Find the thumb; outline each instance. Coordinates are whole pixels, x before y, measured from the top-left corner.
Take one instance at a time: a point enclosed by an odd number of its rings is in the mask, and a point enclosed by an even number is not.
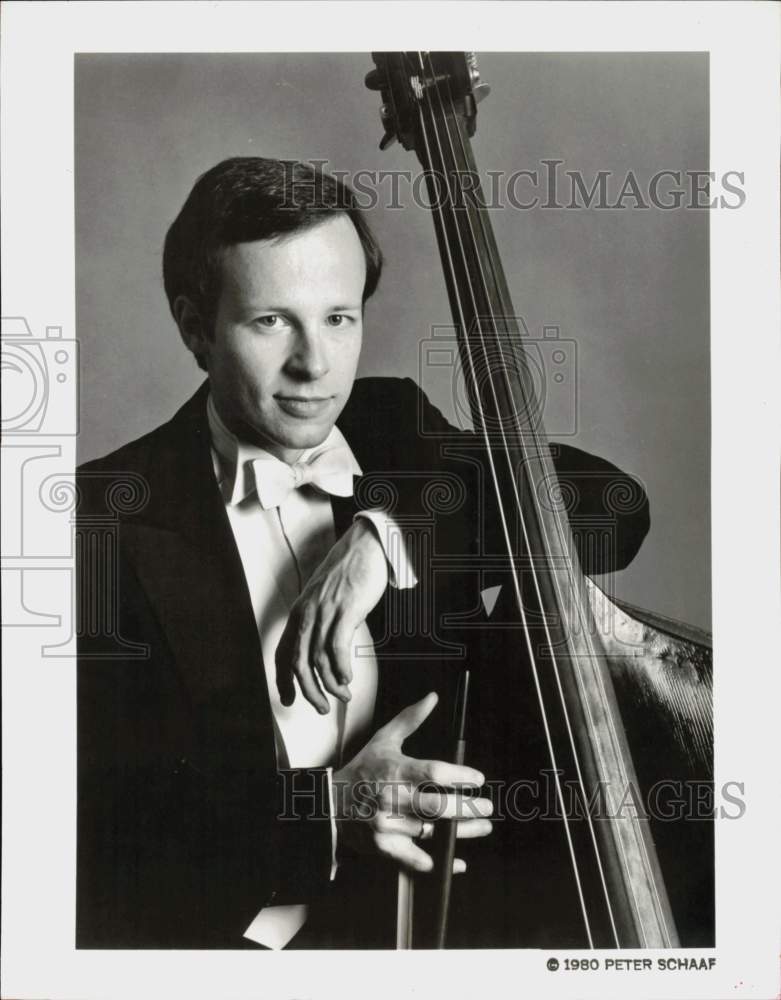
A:
[[[438,702],[438,694],[432,691],[419,701],[405,708],[377,732],[377,736],[392,740],[400,747],[405,739],[417,730],[430,714]]]

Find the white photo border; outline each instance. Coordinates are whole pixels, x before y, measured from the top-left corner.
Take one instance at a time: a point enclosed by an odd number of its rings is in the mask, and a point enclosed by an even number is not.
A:
[[[711,292],[713,594],[716,695],[716,781],[744,781],[746,810],[741,820],[717,822],[717,948],[684,952],[718,958],[711,972],[556,972],[546,969],[547,958],[585,957],[583,952],[543,951],[328,953],[75,951],[74,940],[75,882],[75,659],[41,656],[42,631],[33,627],[4,629],[2,929],[3,996],[18,998],[328,997],[430,994],[458,997],[508,989],[532,997],[764,998],[779,995],[779,813],[776,727],[779,699],[778,463],[779,391],[779,96],[779,7],[769,3],[138,3],[5,3],[2,16],[2,186],[3,316],[24,316],[36,335],[48,326],[61,326],[63,341],[75,338],[73,69],[75,52],[247,51],[255,37],[262,51],[441,49],[488,51],[706,51],[710,53],[711,171],[743,170],[746,201],[740,210],[711,213]],[[42,574],[35,584],[65,616],[70,605],[68,519],[63,518],[57,567],[21,561],[4,522],[4,584],[21,564]],[[22,451],[4,447],[3,509],[18,510]],[[63,473],[73,469],[76,437],[61,435],[41,442],[60,452]]]

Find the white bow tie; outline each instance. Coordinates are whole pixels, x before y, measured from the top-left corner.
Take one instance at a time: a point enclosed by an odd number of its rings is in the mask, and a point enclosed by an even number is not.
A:
[[[323,493],[346,497],[353,495],[353,471],[355,467],[353,454],[346,445],[337,445],[315,455],[308,460],[290,465],[269,454],[250,460],[259,500],[264,510],[279,507],[293,490],[309,483]]]

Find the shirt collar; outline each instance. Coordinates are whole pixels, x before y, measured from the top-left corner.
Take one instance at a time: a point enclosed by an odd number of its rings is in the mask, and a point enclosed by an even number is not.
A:
[[[206,406],[212,446],[215,474],[223,499],[231,506],[236,505],[255,492],[255,484],[251,464],[252,460],[259,458],[268,458],[270,454],[267,450],[239,439],[226,425],[218,413],[211,393],[209,393]],[[352,456],[353,475],[362,475],[361,469],[342,432],[334,425],[326,439],[319,445],[304,451],[298,461],[305,462],[320,453],[343,444]]]

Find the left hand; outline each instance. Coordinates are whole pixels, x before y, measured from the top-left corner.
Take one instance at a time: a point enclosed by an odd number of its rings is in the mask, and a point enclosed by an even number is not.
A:
[[[350,699],[352,645],[355,632],[376,605],[388,585],[389,573],[385,554],[373,527],[359,518],[339,539],[313,574],[293,606],[276,652],[276,681],[282,704],[291,705],[295,698],[294,676],[297,680],[303,695],[321,714],[329,713],[329,704],[322,689],[346,702]]]
[[[464,796],[464,789],[478,789],[485,783],[485,777],[474,768],[439,760],[416,759],[404,753],[403,744],[425,721],[437,704],[438,696],[433,691],[419,701],[405,708],[379,730],[350,761],[332,775],[332,796],[339,833],[337,839],[340,844],[347,844],[359,852],[375,852],[399,862],[412,871],[427,872],[434,868],[433,858],[416,842],[432,837],[435,820],[455,820],[457,838],[474,838],[487,836],[492,831],[490,799]],[[454,873],[463,872],[466,866],[462,859],[455,859]]]

